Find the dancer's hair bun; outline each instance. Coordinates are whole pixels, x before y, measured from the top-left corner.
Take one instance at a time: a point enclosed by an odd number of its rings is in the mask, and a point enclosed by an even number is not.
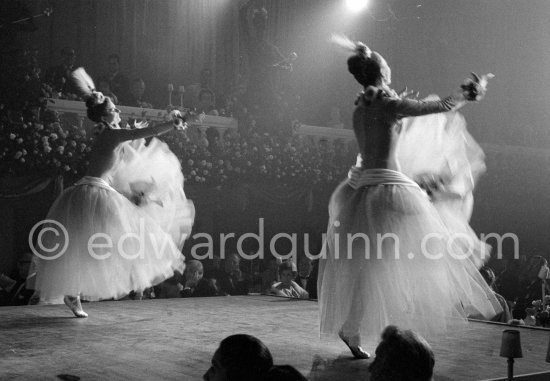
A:
[[[346,36],[337,34],[333,34],[331,37],[331,42],[346,50],[354,53],[348,60],[348,71],[354,76],[357,81],[365,87],[375,85],[381,76],[381,67],[377,59],[373,59],[373,53],[367,45],[361,42],[357,42],[353,41]]]
[[[357,42],[356,45],[355,50],[354,50],[357,55],[366,58],[370,58],[372,53],[372,52],[365,44],[361,42]]]

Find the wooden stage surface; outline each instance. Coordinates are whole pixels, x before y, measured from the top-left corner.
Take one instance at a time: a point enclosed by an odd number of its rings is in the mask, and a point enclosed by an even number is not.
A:
[[[221,339],[234,333],[247,333],[258,337],[270,348],[276,363],[293,365],[312,380],[368,380],[367,369],[372,360],[354,360],[343,343],[335,339],[329,341],[318,339],[317,302],[262,296],[246,296],[186,299],[171,299],[88,303],[83,305],[90,316],[86,319],[76,319],[64,305],[0,307],[0,380],[60,380],[56,376],[62,374],[74,375],[83,380],[200,380],[210,364],[211,358]],[[452,334],[430,341],[436,356],[436,380],[479,380],[506,376],[506,359],[499,357],[501,335],[506,326],[472,322],[465,332]],[[516,374],[550,371],[550,364],[545,362],[550,335],[550,331],[520,328],[524,357],[515,361]],[[364,346],[368,351],[374,352],[374,343]]]

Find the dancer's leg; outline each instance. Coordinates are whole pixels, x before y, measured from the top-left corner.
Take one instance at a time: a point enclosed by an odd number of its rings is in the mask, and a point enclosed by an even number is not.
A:
[[[64,299],[64,303],[70,308],[74,315],[78,318],[83,318],[88,317],[88,315],[85,311],[84,313],[79,296],[73,297],[75,296],[65,296]]]
[[[343,325],[341,330],[339,333],[340,338],[343,340],[350,349],[355,358],[360,359],[368,359],[371,355],[361,348],[360,335],[360,325],[365,313],[364,303],[360,288],[360,282],[357,282],[352,293],[351,297],[353,301],[348,317]]]

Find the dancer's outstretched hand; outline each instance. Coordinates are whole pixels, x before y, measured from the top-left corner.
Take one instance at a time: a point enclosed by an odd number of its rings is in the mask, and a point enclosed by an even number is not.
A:
[[[175,109],[170,112],[170,116],[173,121],[174,125],[174,128],[178,130],[183,131],[187,129],[187,124],[184,117],[182,115],[180,111],[176,109]]]
[[[477,101],[481,100],[486,95],[487,89],[488,80],[495,77],[492,73],[485,74],[480,76],[473,72],[471,72],[472,78],[467,78],[461,86],[462,91],[463,89],[465,99],[469,101]]]
[[[417,97],[418,99],[419,93],[418,91],[410,90],[406,87],[398,93],[399,98],[403,99],[406,98],[411,98],[416,99]]]

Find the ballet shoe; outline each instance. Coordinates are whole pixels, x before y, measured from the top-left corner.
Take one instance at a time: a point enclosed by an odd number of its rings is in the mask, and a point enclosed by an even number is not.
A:
[[[338,334],[339,336],[349,348],[353,355],[356,359],[368,359],[370,358],[370,354],[362,349],[360,346],[354,346],[350,345],[349,340],[349,338],[345,336],[344,335],[342,331],[341,330]]]
[[[78,318],[84,318],[88,317],[88,313],[84,312],[79,297],[75,297],[65,296],[64,299],[64,303],[70,308],[74,315]]]

